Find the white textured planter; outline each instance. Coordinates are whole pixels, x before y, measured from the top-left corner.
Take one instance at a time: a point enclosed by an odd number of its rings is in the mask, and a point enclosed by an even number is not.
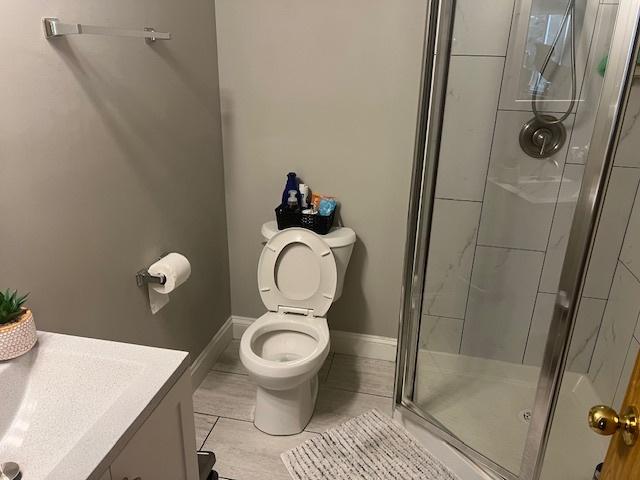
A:
[[[35,324],[31,310],[28,309],[20,316],[18,321],[3,325],[0,325],[0,361],[12,359],[24,354],[28,352],[36,343],[37,337]]]

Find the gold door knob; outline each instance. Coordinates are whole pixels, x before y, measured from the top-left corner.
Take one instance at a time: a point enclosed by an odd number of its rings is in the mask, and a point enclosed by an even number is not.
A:
[[[630,406],[626,408],[621,418],[616,411],[608,406],[602,405],[598,405],[591,408],[588,415],[588,423],[591,429],[598,434],[607,436],[612,435],[620,429],[622,430],[622,436],[624,443],[628,446],[634,445],[638,437],[639,432],[638,411],[635,407]]]

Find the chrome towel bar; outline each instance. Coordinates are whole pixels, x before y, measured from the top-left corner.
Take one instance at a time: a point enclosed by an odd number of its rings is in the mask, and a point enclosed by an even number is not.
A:
[[[53,38],[73,34],[80,34],[103,35],[144,38],[147,43],[151,43],[158,39],[163,40],[167,40],[171,39],[171,33],[167,32],[158,32],[150,27],[146,27],[142,30],[123,29],[91,25],[62,23],[56,18],[43,18],[43,24],[45,33],[45,37],[49,40]]]

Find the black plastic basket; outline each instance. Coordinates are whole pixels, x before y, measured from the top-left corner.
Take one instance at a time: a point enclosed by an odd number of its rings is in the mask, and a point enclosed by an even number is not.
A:
[[[333,224],[334,217],[335,211],[329,216],[322,216],[318,214],[301,214],[301,226],[311,230],[318,234],[322,235],[326,235],[330,231]]]
[[[335,215],[335,211],[329,216],[322,216],[318,214],[303,214],[299,212],[292,212],[281,206],[278,206],[275,210],[278,229],[281,230],[292,227],[301,227],[311,230],[320,235],[325,235],[331,230]]]
[[[297,212],[292,212],[281,206],[278,206],[275,210],[278,229],[281,230],[292,227],[301,227],[301,213]]]

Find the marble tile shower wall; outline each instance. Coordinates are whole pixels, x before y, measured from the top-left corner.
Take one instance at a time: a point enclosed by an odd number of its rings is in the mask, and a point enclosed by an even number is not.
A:
[[[585,0],[578,45],[578,85],[581,100],[566,124],[568,141],[550,162],[531,158],[522,153],[518,141],[520,126],[532,116],[528,103],[516,100],[513,84],[522,59],[522,44],[517,41],[520,2],[512,0],[492,0],[492,8],[479,9],[475,0],[458,0],[436,191],[431,243],[424,298],[420,346],[428,349],[535,365],[540,365],[563,260],[603,79],[597,74],[597,65],[607,52],[618,6]],[[616,267],[618,255],[640,177],[640,165],[629,165],[622,155],[615,167],[587,279],[587,283],[569,356],[569,369],[578,372],[588,372]]]
[[[604,403],[613,402],[614,408],[620,408],[636,358],[640,349],[640,197],[638,187],[640,177],[640,121],[640,85],[632,90],[623,125],[623,131],[614,164],[614,174],[609,185],[606,198],[610,205],[608,217],[603,216],[598,232],[603,228],[609,228],[616,222],[614,233],[608,246],[614,250],[613,255],[609,252],[606,257],[614,257],[612,268],[608,262],[609,271],[613,271],[613,278],[588,375]],[[598,285],[594,278],[592,285]]]

